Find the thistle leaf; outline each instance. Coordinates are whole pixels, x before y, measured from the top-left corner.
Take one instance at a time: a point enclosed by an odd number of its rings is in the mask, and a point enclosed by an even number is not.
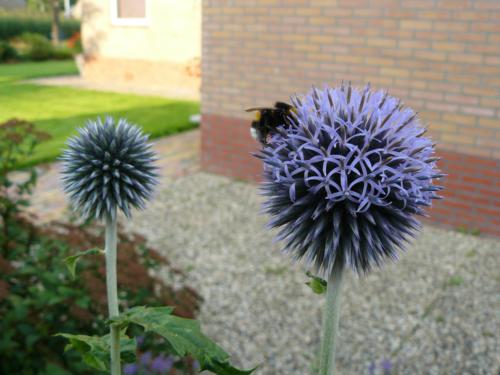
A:
[[[220,375],[247,375],[252,373],[255,369],[247,370],[242,370],[232,366],[229,362],[229,355],[225,351],[209,338],[202,333],[199,322],[195,320],[182,318],[171,315],[173,308],[165,307],[148,307],[141,306],[132,308],[118,317],[111,319],[112,324],[117,324],[123,331],[131,324],[135,324],[141,326],[145,331],[154,333],[164,338],[171,346],[176,355],[182,357],[190,355],[200,363],[200,370],[208,370]]]
[[[93,248],[91,249],[79,252],[64,259],[64,263],[65,263],[73,279],[76,277],[76,267],[77,263],[82,256],[91,255],[104,254],[104,251],[98,248]]]

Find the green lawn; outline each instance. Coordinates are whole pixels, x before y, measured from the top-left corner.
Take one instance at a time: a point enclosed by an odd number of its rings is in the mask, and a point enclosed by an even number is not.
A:
[[[65,75],[73,75],[79,73],[75,64],[71,59],[66,61],[59,61],[37,62],[26,63],[8,64],[0,64],[0,83],[15,81],[25,79],[41,77],[45,77]]]
[[[156,97],[114,93],[70,88],[45,86],[21,83],[21,79],[77,73],[74,62],[58,62],[29,63],[6,65],[0,65],[0,123],[14,117],[31,121],[40,129],[50,134],[52,138],[38,146],[35,154],[22,165],[29,165],[55,160],[69,135],[75,134],[75,129],[85,124],[86,120],[101,116],[110,115],[116,118],[125,118],[132,122],[141,126],[152,138],[175,133],[195,127],[189,121],[189,116],[199,112],[199,102],[172,100]]]

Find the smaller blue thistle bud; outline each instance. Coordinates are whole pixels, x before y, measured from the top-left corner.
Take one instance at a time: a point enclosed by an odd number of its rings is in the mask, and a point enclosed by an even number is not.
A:
[[[103,123],[100,119],[88,121],[85,127],[79,129],[77,136],[70,138],[61,158],[63,163],[62,170],[62,176],[63,187],[74,207],[80,210],[85,217],[94,217],[100,219],[107,216],[114,219],[119,208],[127,217],[131,216],[131,207],[143,209],[146,201],[151,197],[154,187],[157,183],[157,167],[153,164],[157,159],[147,137],[137,126],[130,124],[125,119],[120,119],[116,125],[112,117],[107,117]]]

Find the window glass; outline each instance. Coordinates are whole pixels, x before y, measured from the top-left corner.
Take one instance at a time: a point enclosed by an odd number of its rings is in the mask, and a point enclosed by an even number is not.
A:
[[[146,0],[117,0],[117,18],[146,18]]]

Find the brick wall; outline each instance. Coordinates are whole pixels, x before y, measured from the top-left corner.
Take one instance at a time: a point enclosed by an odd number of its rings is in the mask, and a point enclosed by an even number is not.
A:
[[[442,165],[448,174],[448,199],[434,209],[436,218],[453,226],[467,225],[491,233],[499,234],[500,148],[500,0],[313,0],[207,0],[203,2],[202,63],[202,164],[205,169],[238,177],[258,179],[261,166],[248,155],[257,145],[248,136],[249,119],[243,109],[253,106],[271,105],[275,100],[287,100],[290,94],[307,91],[313,85],[338,84],[342,79],[361,86],[370,81],[373,88],[386,88],[418,111],[423,122],[430,125],[430,134],[439,144],[439,152],[447,158]]]

